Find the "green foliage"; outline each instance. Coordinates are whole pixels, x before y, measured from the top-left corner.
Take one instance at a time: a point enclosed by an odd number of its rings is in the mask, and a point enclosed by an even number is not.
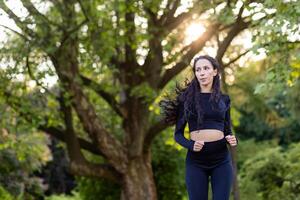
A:
[[[144,101],[145,103],[153,101],[153,100],[157,95],[156,91],[152,88],[150,87],[148,83],[145,82],[137,86],[132,89],[130,95],[142,98],[144,98]]]
[[[219,21],[223,23],[222,24],[228,25],[234,23],[235,19],[235,14],[233,13],[233,9],[231,7],[223,6],[222,7],[224,8],[219,9],[216,11],[214,11],[218,13],[219,14],[215,16],[217,16]],[[223,4],[224,6],[224,3]]]
[[[1,144],[0,149],[0,160],[1,164],[0,171],[0,181],[1,185],[15,197],[21,197],[24,195],[28,197],[32,195],[37,196],[42,196],[44,191],[44,187],[45,187],[40,179],[31,175],[34,171],[38,170],[49,160],[50,156],[49,151],[45,143],[45,139],[42,135],[38,133],[34,134],[18,135],[8,134],[4,132],[0,137]]]
[[[300,59],[299,48],[299,26],[300,4],[296,1],[267,0],[259,4],[263,9],[260,11],[266,15],[272,13],[273,17],[265,17],[259,21],[258,25],[259,29],[253,31],[253,35],[254,49],[263,48],[267,54],[266,63],[269,67],[267,71],[266,79],[257,85],[255,93],[269,93],[270,88],[281,89],[282,92],[287,86],[289,87],[293,86],[299,77],[299,69],[295,68],[298,64]]]
[[[297,82],[296,80],[294,86],[290,88],[287,92],[287,98],[285,106],[290,110],[291,116],[294,119],[300,124],[300,104],[299,106],[300,99],[300,79],[298,78]],[[299,67],[298,70],[300,69]]]
[[[32,173],[39,170],[51,157],[50,152],[47,146],[48,142],[46,135],[36,132],[32,126],[17,116],[15,112],[4,104],[1,97],[0,100],[0,108],[1,112],[0,123],[0,164],[0,184],[9,192],[16,198],[26,196],[29,200],[33,196],[39,196],[43,195],[44,186],[39,178],[32,176]]]
[[[237,80],[235,81],[232,92],[232,96],[234,96],[233,105],[235,109],[239,114],[238,120],[239,122],[237,126],[235,124],[234,129],[238,136],[244,139],[250,138],[254,138],[257,140],[265,140],[275,138],[280,140],[280,144],[286,145],[294,141],[300,141],[300,137],[298,131],[300,127],[299,118],[297,117],[298,109],[298,99],[299,81],[296,81],[294,85],[290,87],[283,83],[277,83],[270,87],[271,82],[264,82],[266,76],[270,80],[278,75],[274,71],[268,77],[269,68],[272,68],[272,62],[259,61],[259,62],[248,63],[246,67],[239,69],[235,76]],[[256,83],[263,83],[265,90],[260,93],[255,93]],[[232,119],[235,121],[234,114]]]
[[[155,138],[154,143],[152,147],[152,153],[153,159],[152,163],[158,194],[158,199],[165,200],[172,199],[176,200],[180,200],[187,195],[185,185],[184,173],[185,171],[185,157],[186,151],[185,149],[179,150],[173,145],[168,142],[169,140],[173,138],[168,131],[164,131],[164,132],[160,134],[160,137]]]
[[[77,177],[78,186],[77,188],[79,193],[82,200],[95,200],[99,199],[108,200],[120,199],[120,193],[121,191],[119,186],[113,183],[109,182],[105,180],[93,179],[82,177]]]
[[[241,193],[245,199],[258,199],[265,200],[269,199],[276,200],[284,199],[289,200],[294,200],[299,199],[300,193],[299,187],[300,185],[300,176],[299,172],[300,170],[299,166],[300,158],[300,147],[299,143],[293,143],[285,150],[279,146],[275,147],[267,147],[255,153],[256,154],[249,158],[244,162],[239,175],[241,181],[240,182]]]
[[[59,110],[59,106],[56,98],[57,88],[53,87],[51,92],[45,94],[44,89],[34,88],[28,87],[29,81],[22,82],[18,80],[10,80],[7,71],[0,70],[0,79],[2,83],[0,87],[0,95],[2,96],[1,103],[8,104],[13,111],[15,115],[23,116],[17,120],[25,122],[25,121],[30,122],[32,127],[37,127],[41,125],[62,125],[60,120],[61,116],[57,111]],[[7,125],[10,124],[8,120]]]
[[[13,200],[13,198],[0,184],[0,199],[3,200]]]
[[[266,148],[267,149],[274,148],[278,145],[278,141],[275,139],[264,141],[255,141],[255,139],[251,138],[252,139],[242,140],[241,141],[238,150],[238,159],[237,164],[239,169],[240,168],[244,166],[246,161],[256,156],[257,152],[264,152]],[[250,152],[249,150],[250,148]]]
[[[79,194],[78,192],[73,192],[72,195],[52,195],[48,197],[45,197],[45,200],[82,200],[82,199]]]

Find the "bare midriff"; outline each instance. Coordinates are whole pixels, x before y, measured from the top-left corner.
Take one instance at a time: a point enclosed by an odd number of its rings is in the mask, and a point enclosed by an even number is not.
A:
[[[207,142],[219,140],[223,138],[224,136],[224,132],[216,129],[200,129],[202,130],[198,130],[190,132],[190,139],[195,140],[193,141],[197,141],[199,140]]]

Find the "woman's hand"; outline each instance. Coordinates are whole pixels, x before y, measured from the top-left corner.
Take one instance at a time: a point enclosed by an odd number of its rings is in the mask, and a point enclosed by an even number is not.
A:
[[[203,148],[204,142],[205,141],[197,140],[199,141],[195,141],[193,149],[193,151],[199,151]]]
[[[230,145],[231,146],[236,146],[237,144],[237,140],[235,136],[233,135],[228,135],[225,137],[228,142]]]

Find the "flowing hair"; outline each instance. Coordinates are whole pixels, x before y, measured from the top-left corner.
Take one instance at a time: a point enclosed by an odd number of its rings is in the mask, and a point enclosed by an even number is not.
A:
[[[200,95],[201,89],[198,81],[195,75],[195,66],[198,60],[205,59],[209,61],[212,65],[214,69],[217,69],[217,75],[213,79],[212,89],[212,93],[209,100],[212,104],[212,109],[216,110],[216,105],[221,105],[219,104],[222,94],[220,86],[220,75],[219,77],[220,70],[220,66],[218,62],[213,58],[207,55],[203,55],[195,58],[193,62],[193,71],[194,77],[190,82],[186,77],[184,86],[180,86],[176,80],[175,93],[175,98],[171,95],[167,93],[164,97],[159,103],[161,110],[161,114],[163,115],[165,123],[173,126],[176,122],[179,104],[183,104],[184,108],[184,116],[186,120],[190,115],[195,114],[197,115],[197,123],[201,125],[203,118],[203,110],[200,103],[201,99]],[[193,110],[196,110],[196,113],[193,113]],[[196,109],[191,109],[194,107]]]

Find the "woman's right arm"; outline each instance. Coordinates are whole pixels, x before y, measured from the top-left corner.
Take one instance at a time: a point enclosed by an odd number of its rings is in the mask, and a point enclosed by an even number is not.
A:
[[[182,146],[192,151],[193,151],[194,144],[195,142],[194,140],[190,140],[184,137],[184,130],[187,123],[187,122],[184,117],[184,108],[183,103],[179,103],[177,110],[177,116],[175,129],[174,136],[175,141]]]

